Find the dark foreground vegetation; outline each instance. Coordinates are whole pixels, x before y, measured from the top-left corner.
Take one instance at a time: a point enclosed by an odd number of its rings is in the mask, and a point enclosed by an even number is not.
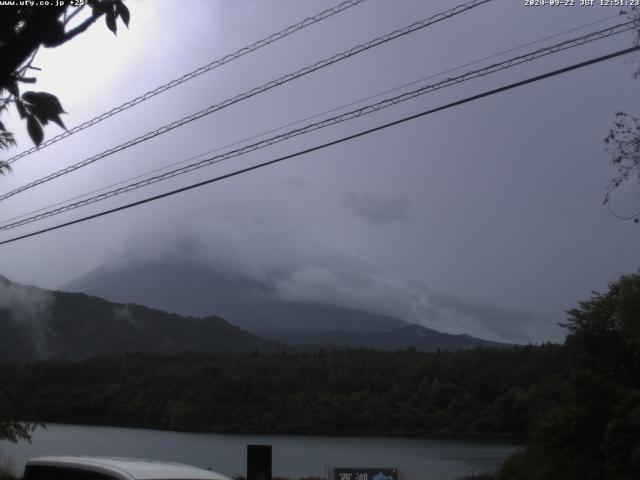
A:
[[[455,353],[427,354],[412,350],[392,353],[369,350],[323,351],[312,354],[282,354],[216,357],[203,354],[187,354],[176,356],[129,355],[117,358],[99,358],[76,363],[42,363],[25,366],[3,365],[0,372],[0,380],[20,393],[20,408],[43,421],[211,432],[240,432],[294,434],[377,435],[462,437],[524,437],[531,422],[552,401],[561,402],[565,359],[564,349],[556,344],[540,347],[523,347],[510,350],[484,349]]]
[[[186,354],[172,356],[136,355],[71,362],[52,362],[26,365],[0,364],[0,379],[8,418],[34,418],[41,421],[111,425],[208,432],[237,432],[299,434],[385,435],[462,438],[527,438],[527,449],[510,456],[496,477],[509,480],[596,479],[636,480],[640,471],[640,275],[624,277],[605,294],[597,294],[568,313],[566,344],[497,349],[481,348],[453,353],[389,352],[366,350],[319,351],[305,354],[290,352],[233,356]]]
[[[578,479],[583,480],[637,480],[640,476],[640,274],[621,278],[604,294],[594,293],[591,299],[580,303],[579,307],[568,311],[569,318],[566,326],[569,333],[564,346],[567,363],[564,367],[566,374],[559,386],[562,402],[549,401],[543,414],[535,418],[530,427],[527,449],[511,456],[505,463],[498,478],[506,480]]]

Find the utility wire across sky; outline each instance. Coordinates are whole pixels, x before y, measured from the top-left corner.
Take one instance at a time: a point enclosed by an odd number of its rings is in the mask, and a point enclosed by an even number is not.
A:
[[[318,13],[280,31],[225,56],[184,75],[126,102],[83,123],[61,133],[43,142],[39,146],[35,146],[8,159],[7,163],[11,164],[24,157],[94,125],[106,119],[130,108],[168,90],[243,56],[273,43],[305,28],[361,3],[366,0],[347,0],[336,6]]]
[[[327,58],[243,93],[178,120],[124,143],[50,174],[1,195],[0,201],[4,200],[27,190],[72,172],[113,154],[151,139],[249,98],[336,63],[396,39],[415,32],[432,25],[448,19],[493,0],[472,0],[470,1],[386,34]]]
[[[605,39],[617,34],[634,29],[640,22],[630,21],[543,48],[451,78],[429,85],[332,117],[292,130],[228,152],[157,175],[72,203],[25,218],[0,225],[0,230],[8,230],[82,207],[181,175],[211,165],[261,149],[292,138],[360,117],[447,87],[514,67],[546,56],[573,48],[598,40]]]
[[[456,101],[369,129],[319,145],[255,165],[177,189],[114,208],[70,221],[33,232],[1,241],[0,245],[4,245],[59,229],[121,211],[181,193],[206,185],[214,183],[293,158],[374,133],[409,121],[500,93],[595,64],[640,50],[640,46],[634,46],[613,53],[575,64],[513,83]]]
[[[356,100],[268,130],[215,148],[187,158],[119,181],[72,197],[7,219],[0,222],[0,230],[11,222],[72,202],[125,184],[160,172],[198,159],[225,149],[240,145],[245,143],[305,122],[327,115],[400,90],[449,73],[522,49],[557,37],[620,17],[618,13],[550,35],[498,52],[488,56],[435,73],[430,74],[421,78]]]

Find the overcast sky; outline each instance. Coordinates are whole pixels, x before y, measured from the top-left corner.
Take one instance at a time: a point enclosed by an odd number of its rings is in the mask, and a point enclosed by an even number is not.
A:
[[[125,252],[164,255],[181,245],[193,245],[202,260],[258,277],[279,270],[278,292],[287,299],[325,301],[397,315],[437,330],[519,342],[562,341],[565,311],[624,274],[637,272],[640,265],[640,226],[614,218],[602,204],[605,189],[614,172],[602,144],[617,110],[640,114],[639,81],[631,77],[640,64],[626,56],[431,115],[383,131],[193,191],[51,233],[0,247],[0,273],[16,281],[53,289]],[[616,7],[526,7],[521,0],[497,0],[252,98],[1,203],[2,220],[34,210],[452,68],[616,14]],[[70,127],[339,2],[314,0],[187,0],[130,0],[130,31],[120,25],[117,38],[101,23],[61,48],[40,51],[35,63],[40,69],[36,89],[57,94],[67,112],[63,120]],[[358,6],[184,84],[14,164],[14,174],[0,179],[3,192],[331,55],[461,3],[457,1],[369,0]],[[631,46],[634,36],[626,33],[422,97],[351,122],[339,125],[64,215],[0,234],[2,240],[296,151],[540,73]],[[504,59],[622,21],[620,16],[499,57]],[[15,131],[19,146],[8,155],[32,147],[22,123],[12,116],[6,123]],[[625,189],[614,201],[621,212],[640,202],[638,189]],[[477,67],[485,62],[424,81],[429,84]],[[56,125],[46,128],[46,138],[60,132]]]

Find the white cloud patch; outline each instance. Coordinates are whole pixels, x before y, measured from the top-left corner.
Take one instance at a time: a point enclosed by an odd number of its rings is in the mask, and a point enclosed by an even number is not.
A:
[[[9,312],[13,321],[17,322],[24,325],[32,331],[33,344],[35,352],[42,358],[48,357],[47,340],[47,334],[50,333],[47,326],[47,321],[51,305],[53,301],[53,295],[48,291],[34,287],[15,284],[0,275],[0,310],[5,310]]]
[[[114,309],[114,317],[119,320],[125,320],[129,322],[134,322],[133,316],[130,310],[130,304],[126,304],[118,306]]]
[[[40,323],[46,316],[52,301],[52,295],[45,290],[33,287],[20,285],[13,283],[0,276],[0,308],[5,309],[10,311],[14,320],[27,324]]]

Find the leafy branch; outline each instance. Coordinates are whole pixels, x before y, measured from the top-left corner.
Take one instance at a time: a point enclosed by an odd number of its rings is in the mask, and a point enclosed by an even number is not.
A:
[[[20,84],[31,84],[36,82],[36,77],[26,75],[28,70],[41,70],[31,65],[40,47],[52,48],[57,47],[77,37],[103,17],[108,30],[117,35],[117,21],[118,17],[128,27],[130,19],[130,12],[122,0],[88,0],[86,6],[91,9],[91,14],[75,26],[71,27],[71,20],[84,10],[85,6],[74,8],[63,6],[51,6],[45,9],[34,6],[20,6],[4,9],[0,18],[0,98],[0,115],[10,105],[15,105],[20,118],[26,122],[27,132],[34,143],[39,146],[44,138],[44,126],[52,121],[64,129],[65,127],[60,115],[65,113],[60,102],[56,96],[50,93],[32,91],[20,92]],[[13,134],[0,123],[0,149],[5,149],[16,145]],[[6,174],[10,169],[8,163],[0,161],[0,174]]]
[[[613,191],[629,180],[634,178],[640,181],[640,119],[631,115],[621,112],[616,112],[616,119],[614,122],[614,126],[604,140],[606,146],[605,149],[611,156],[611,163],[615,167],[617,174],[611,181],[606,191],[603,203],[607,205],[609,204]],[[616,213],[611,209],[612,213],[621,219],[632,220],[636,223],[640,223],[640,211],[637,211],[633,214],[629,216],[623,216]]]
[[[626,113],[618,111],[615,116],[614,126],[604,140],[606,152],[611,156],[611,162],[618,173],[610,182],[605,192],[603,202],[614,216],[623,220],[631,220],[635,223],[640,223],[640,208],[630,215],[621,215],[612,208],[610,201],[615,190],[628,181],[637,180],[640,184],[640,119]],[[621,11],[620,15],[626,15],[629,20],[640,22],[640,10],[637,6],[627,11]],[[640,46],[640,28],[635,31],[634,46]],[[632,76],[636,79],[640,79],[640,68]]]

